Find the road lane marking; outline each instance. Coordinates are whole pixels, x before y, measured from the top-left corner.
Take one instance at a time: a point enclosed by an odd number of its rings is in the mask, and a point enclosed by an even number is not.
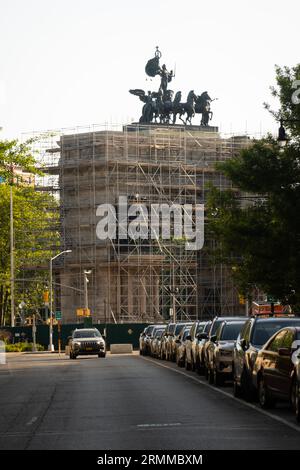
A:
[[[158,423],[156,424],[141,424],[136,426],[139,428],[153,428],[170,427],[174,427],[181,426],[182,423]]]
[[[160,367],[165,368],[181,375],[185,376],[194,381],[216,392],[228,397],[233,400],[245,406],[254,410],[259,413],[264,415],[285,425],[298,432],[300,432],[300,427],[295,424],[291,423],[283,418],[277,416],[267,411],[257,407],[257,406],[235,397],[231,394],[221,389],[217,388],[198,378],[194,376],[188,374],[182,371],[168,366],[155,361],[151,359],[139,356],[139,358],[149,362]]]

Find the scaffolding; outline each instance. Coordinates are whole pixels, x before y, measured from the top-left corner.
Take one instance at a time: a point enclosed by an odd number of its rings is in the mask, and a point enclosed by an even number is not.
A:
[[[88,287],[88,302],[95,322],[155,322],[175,316],[178,320],[206,319],[218,314],[241,314],[238,296],[229,272],[224,266],[211,264],[206,250],[186,250],[184,241],[172,236],[166,241],[160,237],[134,240],[121,238],[117,235],[115,239],[98,240],[96,230],[99,219],[96,214],[98,205],[109,204],[116,208],[121,195],[129,204],[138,207],[142,204],[149,210],[153,204],[205,205],[209,182],[220,189],[231,188],[230,182],[216,169],[215,164],[230,158],[250,142],[247,136],[220,136],[217,128],[211,127],[130,124],[122,127],[110,126],[95,126],[52,133],[40,141],[40,161],[46,175],[36,180],[36,190],[50,192],[59,203],[60,235],[60,250],[73,250],[69,255],[58,258],[53,266],[56,277],[56,306],[63,314],[63,321],[67,323],[76,321],[76,309],[84,306],[83,283],[83,270],[91,269],[90,281]],[[215,241],[205,237],[205,247],[212,246]]]

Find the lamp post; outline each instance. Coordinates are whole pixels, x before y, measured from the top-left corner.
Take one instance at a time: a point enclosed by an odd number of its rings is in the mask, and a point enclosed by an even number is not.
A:
[[[300,120],[298,119],[284,119],[282,118],[278,121],[280,122],[280,126],[278,130],[278,136],[277,140],[279,144],[281,147],[285,147],[287,145],[288,139],[287,137],[285,128],[283,124],[285,123],[283,122],[294,123],[300,123]]]
[[[48,350],[52,352],[54,350],[53,341],[53,313],[52,309],[53,299],[52,276],[52,264],[53,260],[54,260],[63,254],[72,252],[72,250],[64,250],[56,255],[50,259],[50,284],[49,288],[50,298],[50,313],[49,334],[49,343]]]
[[[14,285],[14,229],[13,208],[13,180],[10,186],[10,254],[11,276],[11,326],[14,327],[15,325],[15,306]]]
[[[83,271],[84,275],[84,308],[87,309],[88,309],[88,283],[89,281],[87,275],[91,274],[92,271],[90,270],[85,270]]]

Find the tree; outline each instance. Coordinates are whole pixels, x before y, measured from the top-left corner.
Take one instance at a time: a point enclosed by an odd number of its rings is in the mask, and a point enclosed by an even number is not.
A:
[[[15,266],[15,290],[16,306],[22,301],[26,304],[27,312],[35,311],[42,306],[42,292],[48,281],[48,261],[59,242],[57,201],[51,195],[35,191],[34,187],[25,182],[22,183],[22,169],[33,176],[41,173],[37,166],[36,160],[30,149],[32,140],[20,145],[17,141],[10,141],[0,142],[0,174],[4,180],[0,186],[0,318],[0,324],[4,324],[4,319],[9,317],[10,313],[10,192],[12,188],[14,205],[14,228],[15,248],[14,252]],[[16,175],[17,171],[20,176],[18,185]]]
[[[272,111],[269,105],[265,105],[277,120],[282,118],[291,140],[283,151],[277,141],[270,135],[259,141],[255,141],[233,158],[219,165],[218,168],[232,181],[234,190],[221,192],[214,188],[211,189],[207,208],[210,230],[219,242],[218,251],[214,253],[223,262],[234,267],[234,276],[241,291],[245,293],[255,286],[286,303],[300,304],[300,219],[298,215],[300,210],[300,105],[292,103],[292,96],[295,91],[293,87],[296,80],[300,78],[300,64],[292,69],[276,67],[276,75],[277,87],[271,88],[273,95],[280,99],[280,111]]]
[[[32,143],[37,139],[30,139],[21,144],[18,140],[7,141],[9,140],[0,141],[0,174],[1,180],[7,182],[12,183],[15,167],[29,173],[33,174],[41,174],[41,171],[37,169],[36,160],[33,154],[32,149]]]

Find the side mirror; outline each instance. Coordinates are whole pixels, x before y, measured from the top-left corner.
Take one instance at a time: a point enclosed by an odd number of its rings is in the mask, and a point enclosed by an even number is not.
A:
[[[197,338],[200,340],[204,340],[208,339],[208,334],[206,333],[202,333],[198,334]]]
[[[290,348],[279,348],[278,351],[279,356],[287,357],[291,356],[291,352],[292,352]]]
[[[186,336],[186,340],[192,341],[190,340],[192,340],[191,335],[187,335],[189,336]]]
[[[246,341],[243,337],[241,340],[240,338],[240,345],[243,350],[247,349],[246,348],[246,344],[247,345]]]
[[[181,342],[178,338],[175,342],[176,344],[180,344]]]
[[[104,335],[102,335],[102,337],[105,341],[106,340],[106,336]]]
[[[68,341],[72,340],[72,336],[68,336],[67,338],[67,342],[70,342]]]
[[[210,339],[212,342],[216,342],[217,336],[218,335],[212,335]]]

